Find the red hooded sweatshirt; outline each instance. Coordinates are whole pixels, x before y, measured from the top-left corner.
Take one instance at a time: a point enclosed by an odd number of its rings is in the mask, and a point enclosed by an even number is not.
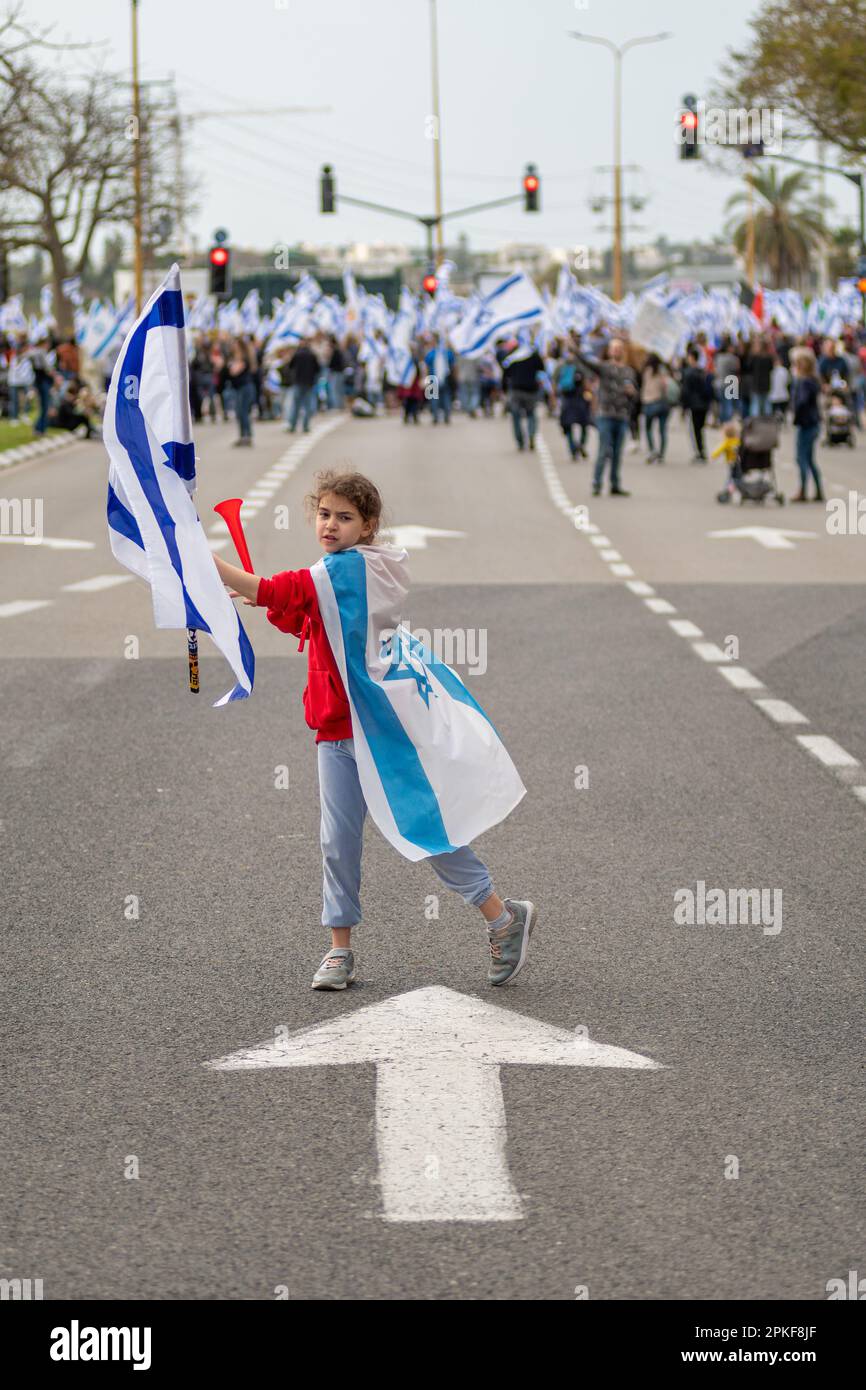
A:
[[[282,572],[269,579],[261,578],[256,600],[257,605],[268,607],[267,619],[280,630],[300,638],[298,650],[302,651],[308,640],[308,682],[303,694],[306,722],[310,728],[317,730],[316,742],[350,739],[353,735],[350,709],[341,677],[320,615],[316,591],[309,569]]]

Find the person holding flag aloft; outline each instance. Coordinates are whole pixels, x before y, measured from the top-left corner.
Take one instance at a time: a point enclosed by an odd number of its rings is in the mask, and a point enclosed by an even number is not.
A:
[[[491,962],[487,978],[494,987],[514,978],[524,964],[537,915],[533,902],[499,898],[484,864],[470,847],[470,841],[508,815],[526,791],[493,725],[454,671],[429,652],[399,619],[408,590],[407,551],[376,543],[383,505],[376,486],[361,474],[321,473],[307,501],[323,556],[313,567],[262,578],[213,556],[220,576],[248,606],[265,606],[270,623],[308,644],[308,681],[303,697],[307,724],[317,732],[324,886],[322,924],[331,929],[331,946],[312,980],[313,989],[343,989],[356,978],[350,931],[361,922],[360,884],[363,828],[367,810],[389,842],[411,861],[427,858],[442,882],[480,910],[487,923]]]

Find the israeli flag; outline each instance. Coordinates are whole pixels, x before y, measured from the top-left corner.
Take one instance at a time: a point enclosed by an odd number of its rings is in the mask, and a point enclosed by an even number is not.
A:
[[[81,291],[81,276],[72,276],[61,281],[61,289],[63,296],[75,306],[81,306],[83,302]]]
[[[411,382],[414,371],[411,344],[414,333],[417,312],[415,302],[410,290],[404,285],[401,289],[398,310],[393,322],[388,342],[386,369],[389,380],[397,386],[408,386]]]
[[[399,617],[408,590],[407,551],[387,546],[359,546],[325,556],[311,567],[321,617],[349,700],[356,759],[362,790],[373,820],[388,841],[407,859],[415,861],[462,847],[510,814],[526,790],[495,728],[457,674],[414,637]]]
[[[192,628],[209,633],[235,672],[236,683],[216,705],[248,696],[253,689],[254,659],[252,648],[220,578],[194,505],[195,463],[190,414],[183,303],[178,265],[173,266],[132,327],[115,363],[105,410],[103,437],[109,454],[108,515],[110,545],[115,558],[151,586],[156,628]]]
[[[518,270],[489,294],[480,299],[451,331],[451,343],[455,351],[469,358],[480,356],[499,337],[507,330],[514,329],[543,315],[545,306],[534,284],[522,270]]]

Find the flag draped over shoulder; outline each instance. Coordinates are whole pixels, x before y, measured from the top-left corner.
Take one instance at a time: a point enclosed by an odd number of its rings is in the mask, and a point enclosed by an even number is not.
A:
[[[359,546],[323,557],[311,569],[322,620],[349,699],[357,767],[365,800],[378,829],[409,861],[461,848],[504,818],[519,803],[526,790],[493,724],[453,669],[437,659],[400,621],[401,605],[408,591],[407,551],[385,546]]]
[[[216,705],[248,696],[253,688],[254,654],[238,615],[222,583],[194,504],[195,463],[190,414],[183,306],[179,271],[176,264],[145,306],[124,342],[113,371],[104,417],[103,436],[109,456],[108,517],[110,543],[115,558],[151,585],[156,628],[192,628],[209,633],[234,671],[237,683]]]

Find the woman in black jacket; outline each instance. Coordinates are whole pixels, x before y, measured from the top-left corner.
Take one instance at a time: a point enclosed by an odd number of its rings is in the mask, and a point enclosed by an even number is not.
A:
[[[801,490],[792,500],[796,502],[807,502],[806,489],[810,474],[814,481],[816,490],[814,501],[825,501],[821,476],[814,458],[815,445],[820,428],[820,415],[818,403],[820,392],[820,384],[814,359],[797,355],[794,370],[794,381],[792,397],[793,413],[793,422],[796,429],[796,458],[801,478]]]

